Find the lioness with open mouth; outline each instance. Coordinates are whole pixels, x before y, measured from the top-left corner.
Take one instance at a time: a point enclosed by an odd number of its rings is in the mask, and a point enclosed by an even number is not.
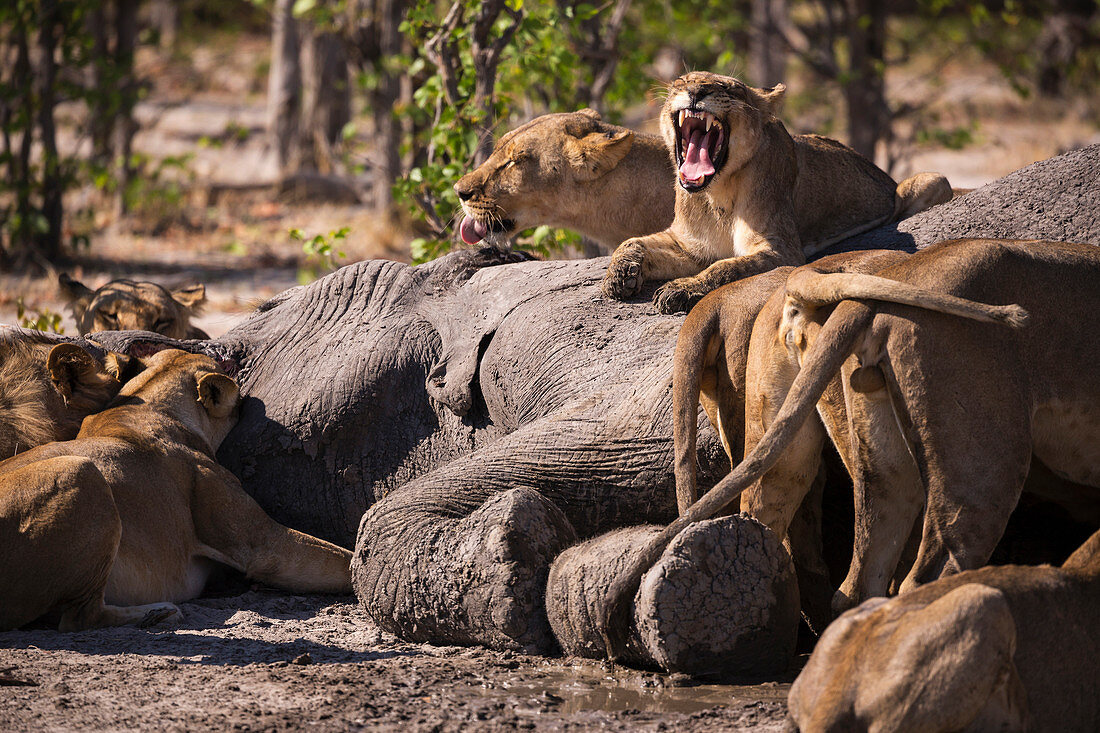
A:
[[[638,293],[645,281],[676,278],[659,289],[653,299],[660,312],[671,313],[690,309],[702,296],[721,285],[784,265],[803,265],[807,256],[845,238],[949,200],[953,195],[947,180],[939,174],[921,173],[898,185],[870,161],[837,141],[815,135],[790,136],[775,113],[786,89],[782,84],[770,89],[753,88],[736,79],[705,72],[692,72],[672,82],[661,116],[661,132],[677,170],[676,213],[672,225],[665,231],[624,241],[614,253],[602,287],[607,296],[624,300]]]

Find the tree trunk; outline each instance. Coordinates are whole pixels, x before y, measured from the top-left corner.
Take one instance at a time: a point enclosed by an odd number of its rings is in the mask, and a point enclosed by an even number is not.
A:
[[[407,86],[411,98],[411,86],[407,77],[400,76],[388,68],[386,61],[405,50],[405,40],[399,29],[408,5],[408,0],[378,0],[375,13],[377,48],[377,57],[373,60],[378,78],[377,86],[371,91],[369,102],[373,114],[378,163],[373,178],[373,199],[375,208],[380,211],[389,211],[393,207],[392,187],[402,173],[402,163],[400,153],[400,143],[405,131],[394,115],[393,108],[402,97]]]
[[[749,52],[749,75],[753,84],[770,87],[785,80],[788,54],[781,28],[788,22],[788,0],[753,0]]]
[[[133,167],[131,159],[133,138],[138,130],[133,114],[138,94],[138,85],[134,75],[134,57],[137,38],[137,22],[138,0],[117,0],[115,23],[116,36],[113,58],[117,76],[116,86],[120,93],[118,109],[113,110],[114,114],[111,122],[113,129],[113,149],[118,162],[117,173],[120,193],[125,191],[133,175]],[[125,197],[120,194],[117,200],[120,214],[125,211]]]
[[[55,53],[58,41],[58,9],[56,0],[44,0],[41,4],[41,25],[38,36],[35,81],[38,100],[38,123],[42,147],[42,214],[46,223],[46,229],[35,237],[36,250],[35,255],[48,261],[56,259],[60,252],[63,209],[62,199],[64,187],[57,147],[54,115],[56,66]]]
[[[876,143],[889,137],[890,113],[885,97],[884,54],[886,27],[886,5],[875,0],[848,0],[847,33],[850,58],[848,80],[844,86],[849,122],[849,145],[870,160],[875,160]]]
[[[297,23],[293,16],[294,0],[275,0],[273,12],[272,54],[268,93],[268,132],[275,152],[280,173],[285,173],[290,162],[292,149],[298,137],[301,85],[301,73],[299,57],[299,39]]]
[[[350,119],[350,79],[344,42],[337,34],[309,29],[308,36],[301,45],[302,49],[301,62],[302,99],[297,146],[290,156],[290,167],[296,170],[309,169],[328,174],[333,172],[333,147],[338,140],[344,127]]]

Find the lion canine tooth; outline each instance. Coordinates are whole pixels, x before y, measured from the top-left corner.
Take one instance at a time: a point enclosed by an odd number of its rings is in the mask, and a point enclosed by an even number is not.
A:
[[[704,117],[705,121],[705,132],[709,132],[711,129],[713,122],[714,124],[714,119],[712,115],[708,114]]]
[[[682,127],[686,116],[686,110],[682,109],[679,112],[678,125]]]

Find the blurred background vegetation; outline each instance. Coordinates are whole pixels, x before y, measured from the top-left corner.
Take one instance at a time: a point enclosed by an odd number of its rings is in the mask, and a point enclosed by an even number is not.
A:
[[[1097,140],[1100,16],[1097,0],[899,0],[888,3],[860,0],[11,0],[0,4],[0,272],[53,273],[58,264],[100,271],[141,260],[147,273],[172,272],[166,261],[192,262],[206,279],[236,268],[290,267],[302,281],[354,258],[377,255],[417,261],[449,249],[458,202],[450,186],[490,153],[495,135],[539,114],[593,107],[615,122],[652,130],[664,83],[692,68],[732,74],[758,86],[783,81],[790,87],[783,117],[793,132],[818,132],[842,139],[899,177],[919,168],[943,170],[955,185],[977,185],[1034,159]],[[548,254],[578,243],[571,234],[542,230],[523,234],[520,244]],[[1010,134],[1002,124],[1012,114],[1025,124]]]

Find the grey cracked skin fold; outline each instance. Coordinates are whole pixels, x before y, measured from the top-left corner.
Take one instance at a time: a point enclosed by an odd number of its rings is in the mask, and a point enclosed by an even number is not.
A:
[[[670,395],[672,355],[682,317],[655,314],[647,291],[628,303],[603,299],[598,287],[608,260],[526,262],[516,253],[466,251],[417,267],[386,261],[364,261],[273,298],[237,328],[212,341],[180,342],[141,332],[98,333],[76,342],[133,353],[163,345],[178,345],[215,356],[236,373],[246,399],[240,420],[218,455],[275,520],[355,549],[354,573],[359,599],[381,626],[407,639],[548,651],[557,647],[546,617],[544,591],[550,564],[567,546],[616,527],[667,522],[675,516]],[[977,236],[1059,239],[1100,244],[1100,145],[1093,145],[1022,169],[944,205],[836,245],[829,252],[855,248],[918,249],[948,237]],[[713,431],[700,416],[700,488],[707,488],[730,468]]]

